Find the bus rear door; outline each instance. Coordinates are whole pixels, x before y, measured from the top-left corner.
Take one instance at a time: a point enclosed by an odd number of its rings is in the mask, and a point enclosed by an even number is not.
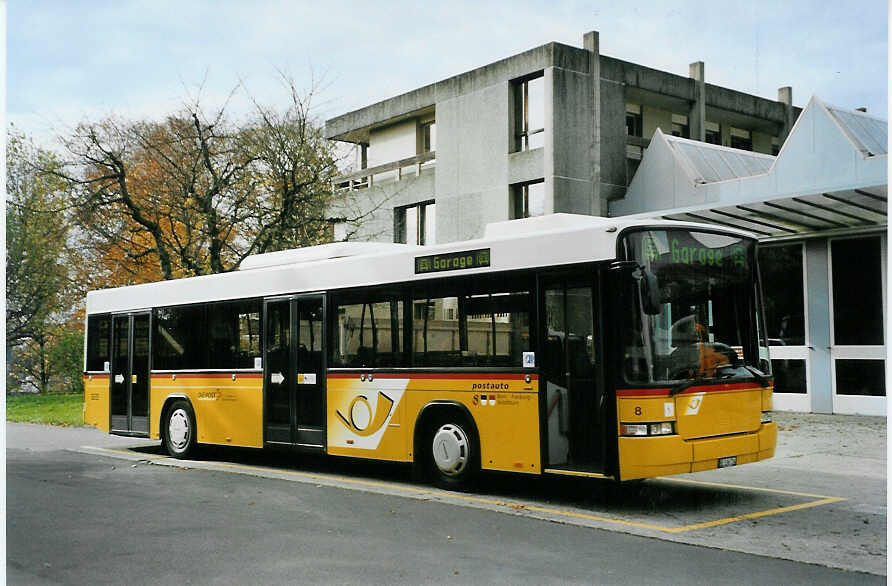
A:
[[[325,300],[323,295],[302,295],[288,298],[269,299],[265,303],[264,389],[265,393],[265,442],[272,444],[283,444],[314,448],[324,448],[324,320]]]
[[[113,342],[111,359],[110,402],[111,433],[130,435],[147,435],[149,431],[148,418],[149,394],[149,350],[150,314],[146,312],[113,315]]]

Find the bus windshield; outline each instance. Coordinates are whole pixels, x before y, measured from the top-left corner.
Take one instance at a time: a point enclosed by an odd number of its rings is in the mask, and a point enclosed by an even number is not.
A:
[[[678,229],[641,231],[626,234],[622,245],[626,259],[637,264],[622,296],[625,331],[623,372],[627,383],[672,383],[743,376],[763,376],[755,367],[766,367],[759,359],[758,294],[755,275],[754,240],[732,235]]]

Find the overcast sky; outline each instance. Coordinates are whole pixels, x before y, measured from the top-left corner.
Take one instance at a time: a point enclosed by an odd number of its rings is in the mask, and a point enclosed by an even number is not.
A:
[[[584,32],[599,30],[602,54],[686,76],[689,63],[703,60],[708,82],[776,100],[778,87],[792,85],[795,105],[804,106],[813,93],[831,104],[853,109],[862,105],[886,119],[888,106],[888,14],[885,0],[863,0],[852,3],[816,1],[636,1],[617,6],[618,2],[527,2],[449,1],[426,7],[424,2],[368,2],[281,0],[151,0],[141,1],[59,0],[11,0],[7,5],[7,115],[10,123],[41,141],[79,122],[112,114],[135,118],[155,118],[178,109],[203,83],[202,101],[218,104],[241,79],[258,99],[273,105],[286,99],[275,71],[286,71],[302,87],[309,87],[312,77],[323,82],[315,114],[326,119],[552,41],[581,47]]]

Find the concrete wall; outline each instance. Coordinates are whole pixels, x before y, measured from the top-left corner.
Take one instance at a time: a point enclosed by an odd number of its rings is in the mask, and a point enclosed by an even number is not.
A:
[[[600,82],[600,104],[601,108],[600,123],[600,194],[603,204],[600,215],[607,215],[606,202],[620,198],[624,195],[628,181],[626,163],[625,90],[623,85],[613,80],[605,79],[603,72]],[[602,67],[605,58],[602,57]]]
[[[546,92],[546,131],[544,160],[546,213],[559,212],[600,215],[600,205],[593,175],[593,161],[597,151],[594,143],[592,85],[591,77],[588,73],[553,67],[545,70]]]
[[[481,235],[486,223],[507,219],[509,205],[508,166],[511,89],[508,81],[502,81],[491,86],[451,98],[437,103],[438,142],[436,183],[437,223],[438,242],[462,240]]]
[[[753,131],[751,135],[752,137],[753,151],[766,154],[772,154],[772,136],[764,133]]]
[[[664,134],[671,135],[672,127],[672,114],[673,112],[650,105],[642,104],[643,130],[643,136],[648,137],[652,136],[658,127]]]
[[[361,214],[365,214],[358,231],[350,240],[357,241],[394,242],[394,208],[432,200],[435,196],[435,179],[436,173],[433,167],[423,169],[421,175],[417,177],[413,175],[405,176],[399,181],[383,181],[369,189],[364,189],[343,193],[349,200],[345,214],[349,217],[357,217]],[[437,240],[441,241],[438,233]]]
[[[413,119],[374,130],[370,132],[368,152],[368,166],[372,167],[382,164],[414,156],[416,152],[417,121]]]

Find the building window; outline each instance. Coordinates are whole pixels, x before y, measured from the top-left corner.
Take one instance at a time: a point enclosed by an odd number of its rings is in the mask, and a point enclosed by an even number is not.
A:
[[[730,129],[730,147],[738,149],[751,151],[753,150],[752,137],[751,131],[732,127]]]
[[[833,303],[833,344],[838,345],[884,345],[884,326],[881,245],[880,236],[863,238],[831,240]]]
[[[779,152],[780,149],[778,137],[772,137],[771,142],[771,153],[773,156],[777,156]]]
[[[435,233],[435,221],[436,203],[430,201],[394,209],[395,219],[394,241],[398,243],[426,245],[434,244],[436,240]]]
[[[803,245],[799,243],[764,247],[759,249],[759,264],[764,295],[765,317],[768,332],[769,344],[777,346],[799,346],[805,344],[805,310]]]
[[[432,120],[420,122],[418,128],[418,137],[417,154],[422,154],[435,151],[436,147],[436,123]]]
[[[835,361],[836,381],[837,394],[844,395],[875,396],[886,397],[885,360],[840,359]]]
[[[513,82],[514,108],[514,151],[523,151],[544,147],[544,79],[542,71],[531,76]]]
[[[806,360],[794,359],[771,359],[772,371],[774,379],[774,393],[798,394],[803,395],[807,393]]]
[[[544,180],[541,179],[536,181],[516,184],[511,186],[512,207],[511,212],[511,219],[517,219],[526,218],[536,216],[541,216],[545,214],[545,187]]]
[[[721,134],[721,128],[719,124],[714,122],[706,121],[705,126],[705,142],[717,145],[722,145]]]
[[[686,115],[672,113],[672,125],[671,132],[672,136],[684,138],[690,138],[688,118]]]
[[[628,136],[643,137],[643,121],[641,109],[641,106],[637,104],[626,104],[626,133]]]

